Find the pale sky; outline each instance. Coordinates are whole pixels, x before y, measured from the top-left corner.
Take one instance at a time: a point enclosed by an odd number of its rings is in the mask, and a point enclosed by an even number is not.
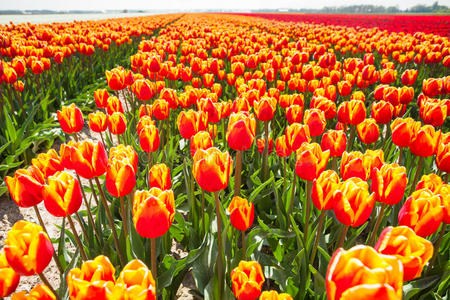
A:
[[[157,1],[147,0],[0,0],[0,10],[17,9],[23,10],[34,9],[73,10],[94,10],[141,9],[145,10],[154,9],[178,9],[182,10],[197,9],[256,9],[269,8],[273,9],[280,8],[321,8],[325,6],[345,6],[357,4],[368,4],[390,6],[397,6],[402,9],[408,8],[417,4],[432,4],[435,0],[329,0],[298,1],[292,0],[226,0],[222,1],[200,0],[162,0]],[[439,4],[450,6],[450,0],[438,0]]]

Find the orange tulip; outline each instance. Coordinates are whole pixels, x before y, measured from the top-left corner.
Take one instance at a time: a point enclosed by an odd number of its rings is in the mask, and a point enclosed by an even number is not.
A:
[[[347,250],[340,248],[336,250],[332,257],[328,266],[326,277],[326,285],[327,295],[329,300],[350,299],[356,299],[360,300],[367,299],[375,299],[398,300],[402,298],[403,275],[403,270],[401,262],[394,256],[379,254],[370,246],[359,245]]]
[[[334,171],[330,170],[326,170],[321,173],[317,179],[314,179],[312,189],[311,195],[312,201],[316,208],[320,210],[328,210],[333,209],[334,205],[334,198],[333,196],[336,189],[339,188],[340,180],[338,174]]]
[[[153,125],[145,125],[138,131],[139,137],[139,141],[142,149],[146,152],[154,152],[159,148],[160,144],[160,142],[159,131],[157,127]]]
[[[338,121],[345,124],[356,125],[362,122],[366,117],[366,111],[365,106],[363,101],[357,100],[353,100],[347,101],[342,102],[338,109],[337,115]]]
[[[330,153],[328,150],[323,152],[319,144],[315,143],[303,143],[300,147],[296,152],[297,156],[296,169],[296,173],[300,178],[304,180],[311,181],[315,179],[324,171],[329,159]]]
[[[29,276],[42,273],[43,271],[51,261],[53,253],[53,246],[47,234],[43,231],[42,227],[30,222],[22,220],[16,222],[8,233],[4,248],[5,255],[9,265],[14,269],[14,271],[21,275]]]
[[[90,140],[86,140],[81,142],[74,144],[74,149],[71,154],[71,161],[73,168],[79,176],[84,178],[89,179],[103,175],[107,171],[108,158],[107,154],[102,142],[98,141],[96,144]]]
[[[75,268],[69,271],[67,277],[67,283],[69,291],[69,298],[79,300],[83,299],[94,300],[104,300],[109,299],[110,291],[113,286],[115,281],[114,277],[115,269],[114,267],[106,256],[100,255],[93,260],[85,261],[80,268]]]
[[[44,186],[43,196],[46,209],[55,217],[65,217],[78,211],[82,203],[82,192],[78,180],[66,172],[57,172],[55,175],[48,177],[48,184]]]
[[[284,293],[278,294],[278,292],[273,290],[269,291],[265,291],[261,293],[259,300],[293,300],[292,296],[288,295],[290,294]]]
[[[61,128],[64,132],[69,134],[74,133],[81,131],[84,125],[83,115],[80,109],[76,105],[72,103],[72,104],[66,107],[62,107],[61,111],[57,110],[57,115]]]
[[[414,230],[416,234],[422,237],[425,237],[430,235],[437,231],[444,217],[444,212],[442,202],[442,195],[434,194],[431,190],[424,188],[414,192],[410,195],[398,214],[399,225],[407,226]]]
[[[265,139],[263,138],[259,139],[257,139],[257,145],[258,151],[262,156],[265,146]],[[273,139],[270,137],[269,136],[268,143],[268,154],[270,155],[273,151]]]
[[[107,122],[107,115],[102,112],[98,112],[89,114],[89,126],[92,131],[95,132],[99,133],[105,131],[107,128],[108,123]]]
[[[439,194],[442,187],[443,187],[444,183],[441,178],[437,175],[433,173],[432,173],[428,175],[423,175],[420,180],[417,184],[415,188],[417,190],[418,190],[426,188],[430,190],[435,194]]]
[[[239,265],[231,271],[231,280],[233,288],[233,292],[235,296],[238,300],[255,300],[260,296],[261,292],[262,286],[265,280],[263,272],[260,264],[254,261],[240,261]]]
[[[358,136],[361,141],[366,144],[370,144],[375,142],[379,139],[380,131],[375,119],[368,118],[363,121],[357,125],[357,130]]]
[[[202,149],[205,150],[209,148],[213,147],[213,142],[209,132],[205,131],[200,131],[190,138],[190,152],[192,157],[194,156],[198,149]]]
[[[253,143],[255,138],[256,122],[254,115],[248,112],[242,111],[243,112],[233,113],[230,116],[228,124],[226,137],[229,145],[231,149],[242,151],[247,150],[251,147]]]
[[[374,102],[372,105],[371,114],[372,118],[374,118],[378,124],[385,124],[389,123],[392,119],[394,112],[394,106],[388,102],[381,100],[382,101]]]
[[[106,107],[109,96],[109,95],[106,89],[99,89],[95,91],[94,92],[94,99],[96,104],[99,109],[104,108]]]
[[[320,97],[313,97],[311,101],[310,108],[314,108],[319,109],[324,112],[326,120],[327,119],[334,119],[336,115],[336,106],[335,102],[332,101],[327,98],[319,96]]]
[[[151,188],[156,187],[162,190],[167,190],[171,188],[171,184],[170,169],[165,164],[161,163],[162,164],[157,164],[152,166],[149,172],[149,184]]]
[[[121,102],[118,98],[114,96],[110,96],[107,100],[106,106],[106,110],[108,115],[111,115],[116,112],[124,113],[123,107]]]
[[[443,125],[447,117],[447,111],[448,109],[446,105],[441,102],[437,102],[425,101],[427,102],[422,102],[420,106],[419,113],[421,118],[425,124],[429,124],[435,127],[437,127]]]
[[[233,162],[228,152],[221,152],[218,148],[212,147],[205,150],[199,148],[195,153],[193,160],[193,166],[192,171],[197,182],[202,189],[209,192],[214,192],[222,190],[228,186],[229,177],[233,166]]]
[[[360,178],[354,177],[341,182],[341,183],[336,191],[335,191],[333,200],[335,203],[333,208],[337,219],[343,224],[347,226],[357,227],[362,225],[369,218],[375,203],[375,195],[369,193],[368,184]]]
[[[111,133],[116,135],[120,135],[124,133],[126,131],[127,127],[127,122],[126,118],[124,114],[119,112],[115,112],[109,116],[108,119],[108,127]]]
[[[450,173],[450,142],[444,143],[444,139],[441,138],[441,140],[438,144],[436,154],[436,159],[435,159],[438,169],[442,171],[448,173],[446,174]],[[445,134],[450,137],[450,133]],[[444,136],[444,134],[441,135]]]
[[[42,173],[42,175],[46,178],[54,174],[58,171],[61,171],[65,168],[61,165],[61,161],[59,156],[55,150],[54,149],[50,149],[47,153],[41,153],[35,158],[33,158],[31,162],[33,166],[37,167]]]
[[[276,110],[277,101],[276,98],[272,97],[263,97],[259,100],[255,100],[253,104],[255,114],[258,120],[263,121],[270,121],[273,117]]]
[[[290,105],[286,110],[286,118],[289,124],[296,123],[301,123],[303,119],[303,107],[299,105]]]
[[[352,86],[348,81],[344,80],[345,81],[339,81],[337,84],[338,91],[340,95],[345,97],[346,96],[350,95],[352,87]]]
[[[108,71],[108,70],[104,73],[106,73],[106,77],[109,88],[113,90],[121,90],[125,88],[126,87],[125,78],[125,71],[122,67],[118,67]]]
[[[407,85],[410,86],[414,85],[418,75],[418,70],[412,69],[408,69],[404,71],[401,77],[401,81],[403,85]]]
[[[286,128],[285,133],[286,138],[288,146],[290,147],[292,151],[296,151],[304,142],[308,142],[308,144],[311,140],[309,129],[308,125],[304,125],[297,123],[293,123]]]
[[[6,297],[8,296],[15,291],[19,283],[20,279],[20,275],[15,272],[9,265],[6,259],[5,253],[4,252],[0,252],[0,297]]]
[[[392,255],[398,258],[401,262],[403,266],[403,280],[408,281],[420,277],[423,268],[433,255],[433,244],[427,240],[416,235],[414,231],[408,227],[404,226],[393,227],[389,226],[383,230],[375,247],[375,250],[384,255]]]
[[[159,120],[164,120],[168,118],[170,112],[169,107],[169,102],[163,99],[158,99],[154,101],[152,108],[152,112],[154,117]]]
[[[275,146],[277,155],[280,157],[287,157],[291,155],[292,151],[290,147],[287,142],[286,136],[284,134],[276,139],[276,144]]]
[[[363,161],[364,155],[360,152],[356,151],[352,152],[346,152],[346,150],[343,154],[340,166],[340,172],[342,180],[346,180],[353,177],[357,177],[366,180],[367,178],[366,176],[367,172],[364,165]]]
[[[11,197],[16,204],[21,207],[30,207],[34,206],[38,204],[43,200],[42,195],[43,186],[44,182],[44,177],[41,171],[33,165],[25,169],[20,169],[15,172],[14,177],[6,176],[5,181],[11,196]]]
[[[177,126],[182,137],[186,139],[189,139],[198,132],[206,129],[208,124],[208,115],[204,112],[201,111],[197,112],[193,110],[183,111],[178,115],[177,120]]]
[[[441,131],[435,131],[434,127],[430,125],[424,125],[415,132],[415,134],[412,138],[409,146],[410,150],[413,154],[417,156],[426,157],[434,155],[437,149],[438,143],[440,137]]]
[[[156,299],[155,282],[151,272],[141,260],[134,259],[125,266],[121,272],[111,293],[113,299],[137,299],[154,300]]]
[[[376,201],[390,205],[396,204],[400,202],[403,198],[408,180],[405,167],[394,164],[384,164],[380,169],[376,168],[373,168],[372,173],[372,181],[371,190],[375,193]]]
[[[23,291],[16,293],[11,296],[11,300],[56,300],[56,297],[50,289],[46,285],[42,284],[37,284],[27,295],[27,291]]]
[[[133,92],[139,100],[145,101],[149,100],[155,96],[156,92],[156,84],[146,79],[137,79],[133,84],[131,88]]]
[[[394,144],[400,147],[408,147],[410,144],[412,139],[421,126],[420,122],[416,122],[411,118],[401,119],[403,118],[397,118],[390,124],[392,135],[392,140]]]
[[[311,137],[312,136],[320,136],[324,132],[326,125],[326,120],[324,112],[318,109],[312,108],[314,109],[309,109],[305,111],[304,120],[304,124],[308,125]]]
[[[169,229],[173,221],[175,214],[175,208],[174,195],[172,190],[167,190],[163,191],[156,187],[154,187],[147,191],[137,191],[134,193],[133,208],[133,220],[137,232],[142,236],[148,238],[156,238],[165,234]]]
[[[234,196],[227,209],[230,214],[230,221],[233,226],[237,229],[241,231],[245,231],[253,224],[254,216],[254,207],[253,203],[250,203],[245,199],[238,196]]]
[[[135,170],[131,164],[127,160],[115,159],[110,159],[107,170],[106,177],[105,181],[108,192],[115,197],[122,197],[132,192],[136,183],[136,177]]]
[[[199,111],[201,111],[205,113],[207,113],[208,119],[208,123],[217,123],[221,120],[222,116],[221,114],[222,110],[221,108],[221,104],[219,103],[214,102],[211,98],[202,98],[197,101],[197,106]]]
[[[335,157],[341,157],[344,152],[346,148],[347,142],[347,138],[345,132],[341,130],[327,130],[329,131],[325,132],[323,136],[322,135],[321,147],[323,151],[329,150],[330,152],[330,156]]]

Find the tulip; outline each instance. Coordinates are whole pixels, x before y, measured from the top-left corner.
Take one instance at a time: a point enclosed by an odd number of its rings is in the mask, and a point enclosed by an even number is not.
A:
[[[94,99],[96,104],[99,109],[105,108],[106,107],[109,96],[109,95],[106,89],[99,89],[95,91],[94,92]]]
[[[106,77],[109,88],[113,90],[121,90],[125,88],[126,87],[125,78],[125,71],[122,67],[118,67],[108,71],[108,70],[104,73],[106,73]]]
[[[197,182],[202,189],[211,192],[216,192],[226,188],[228,186],[228,182],[233,163],[231,158],[227,151],[223,153],[217,148],[212,147],[205,150],[201,149],[197,150],[193,158],[194,162],[192,171]]]
[[[154,152],[159,148],[160,144],[160,142],[159,131],[157,127],[153,125],[145,125],[138,131],[139,137],[139,142],[143,151],[147,152],[148,153]]]
[[[43,284],[37,284],[27,295],[26,291],[17,292],[11,296],[11,300],[33,300],[37,299],[42,300],[55,300],[57,299],[54,293],[47,285]]]
[[[105,182],[108,192],[115,197],[122,197],[127,195],[132,192],[135,186],[136,182],[136,172],[132,165],[127,160],[123,159],[112,159],[110,158],[107,169]]]
[[[73,168],[77,174],[84,178],[89,179],[103,175],[107,171],[108,157],[106,151],[101,141],[95,143],[89,140],[85,140],[76,144],[71,154],[71,161]]]
[[[180,133],[183,138],[189,139],[198,132],[206,129],[208,124],[208,115],[201,111],[198,112],[191,110],[187,111],[183,111],[178,115],[177,120],[177,125]]]
[[[168,118],[169,114],[169,102],[163,99],[158,99],[154,101],[152,108],[152,112],[154,117],[159,120],[164,120]]]
[[[345,124],[356,125],[360,123],[365,119],[366,115],[366,111],[365,106],[363,101],[357,100],[352,100],[350,101],[346,101],[341,104],[338,109],[337,116],[339,121]]]
[[[98,112],[94,113],[90,113],[89,116],[89,125],[90,129],[94,132],[100,133],[106,130],[108,125],[107,120],[107,115],[102,112]]]
[[[254,261],[240,261],[238,266],[232,270],[231,275],[231,279],[233,290],[235,297],[239,300],[255,300],[260,296],[261,292],[262,286],[265,280],[263,272],[260,264]]]
[[[257,139],[257,144],[258,152],[262,155],[265,149],[265,139],[263,138],[259,139]],[[273,140],[270,136],[269,138],[268,147],[268,154],[270,155],[273,151]]]
[[[252,145],[254,141],[255,135],[256,125],[256,121],[252,113],[246,112],[239,112],[237,113],[232,113],[230,116],[226,135],[227,141],[231,149],[241,151],[248,150]]]
[[[364,155],[360,152],[355,151],[353,152],[344,152],[342,158],[340,166],[340,170],[341,178],[344,180],[354,177],[360,178],[366,180],[367,172],[363,162]]]
[[[293,150],[291,151],[295,151],[300,148],[300,147],[304,142],[308,142],[308,144],[311,140],[309,129],[310,128],[306,125],[299,124],[297,123],[293,123],[286,128],[285,133],[286,138],[288,146]]]
[[[80,268],[75,268],[69,271],[67,275],[67,284],[69,291],[69,295],[70,299],[105,300],[109,298],[111,288],[114,284],[115,280],[114,277],[115,269],[114,267],[106,256],[100,255],[93,260],[85,261]]]
[[[263,97],[259,100],[255,100],[253,104],[256,117],[261,121],[266,121],[264,122],[270,121],[273,117],[276,109],[277,101],[275,98],[271,97]]]
[[[403,197],[406,187],[408,181],[405,167],[399,165],[395,164],[385,164],[379,169],[375,167],[372,171],[372,181],[371,190],[375,193],[376,201],[380,202],[385,204],[392,205],[399,203]]]
[[[311,195],[312,201],[316,208],[320,210],[328,210],[333,209],[334,205],[334,193],[339,187],[340,181],[339,177],[335,171],[330,170],[326,170],[321,173],[318,178],[314,179],[312,189]]]
[[[127,122],[126,118],[124,114],[119,112],[114,113],[108,117],[108,127],[111,133],[116,135],[120,135],[124,133],[126,131],[127,127]]]
[[[444,183],[441,178],[437,175],[433,173],[432,173],[428,175],[423,175],[415,188],[417,190],[418,190],[426,188],[430,190],[435,194],[439,194],[441,189],[444,185]]]
[[[276,143],[275,147],[277,155],[280,157],[287,157],[291,155],[292,151],[292,150],[288,144],[286,137],[286,135],[282,135],[276,139]]]
[[[139,100],[145,101],[149,100],[155,96],[156,92],[156,87],[155,83],[148,81],[150,80],[144,79],[138,79],[133,83],[131,88],[132,90],[136,95]]]
[[[197,101],[197,106],[199,111],[203,111],[201,112],[207,113],[208,123],[217,123],[221,120],[222,116],[221,114],[222,110],[221,108],[221,104],[213,102],[214,101],[210,98],[202,98]]]
[[[390,123],[394,113],[394,106],[388,102],[382,100],[378,102],[374,102],[372,105],[371,114],[372,118],[374,118],[378,124],[385,124]]]
[[[401,77],[401,81],[403,85],[407,85],[411,86],[414,85],[418,75],[418,70],[412,69],[408,69],[404,71]]]
[[[4,248],[5,255],[8,263],[14,271],[21,275],[29,276],[42,273],[43,271],[51,261],[53,253],[53,247],[48,235],[44,232],[42,227],[30,222],[21,220],[21,221],[16,222],[8,233]]]
[[[437,147],[436,156],[435,162],[438,169],[449,174],[450,172],[450,142],[445,144],[442,142],[440,142]]]
[[[313,97],[311,102],[310,107],[313,108],[319,109],[324,112],[326,120],[327,119],[334,119],[336,115],[336,106],[335,102],[324,97]]]
[[[56,174],[48,178],[48,184],[44,186],[43,195],[45,207],[54,217],[65,217],[78,211],[82,202],[82,195],[80,185],[77,179],[66,172],[57,172]]]
[[[253,203],[250,203],[245,199],[238,196],[234,196],[227,209],[230,214],[230,221],[233,226],[238,230],[245,232],[253,223],[254,215],[254,207]]]
[[[370,178],[372,170],[375,168],[381,169],[381,168],[385,162],[384,159],[384,153],[381,149],[373,150],[367,149],[363,156],[363,164],[366,171],[366,179]]]
[[[9,296],[9,295],[15,291],[19,283],[20,279],[20,275],[15,272],[13,268],[10,267],[6,259],[5,253],[4,252],[0,252],[0,296],[1,298]]]
[[[16,204],[21,207],[30,207],[34,206],[38,204],[43,200],[42,195],[43,186],[44,182],[44,178],[42,172],[36,166],[32,165],[26,169],[20,169],[15,172],[14,177],[6,176],[5,181],[11,196],[11,197]]]
[[[153,116],[152,109],[152,105],[146,104],[145,105],[141,105],[139,108],[139,118],[144,118],[142,117],[146,116],[150,117],[150,120]]]
[[[414,231],[408,227],[404,226],[393,227],[389,226],[383,230],[375,247],[375,250],[380,253],[386,255],[391,255],[397,257],[401,262],[403,266],[403,281],[408,281],[420,277],[423,268],[433,255],[433,244],[427,240],[416,235]]]
[[[116,97],[115,96],[111,96],[107,99],[106,110],[108,115],[111,115],[116,112],[124,113],[124,112],[121,101]]]
[[[165,164],[161,163],[162,164],[157,164],[151,167],[151,168],[149,172],[149,184],[150,188],[156,187],[162,190],[167,190],[171,188],[171,184],[170,169]]]
[[[429,124],[435,127],[437,127],[443,125],[447,117],[447,107],[445,104],[441,103],[427,102],[423,102],[420,106],[419,113],[421,118],[425,124]]]
[[[57,110],[57,115],[61,128],[64,132],[69,134],[74,133],[81,131],[84,125],[83,115],[80,109],[76,105],[72,103],[72,104],[66,107],[62,107],[61,111]]]
[[[337,84],[338,91],[340,95],[344,97],[350,95],[352,87],[352,86],[349,82],[344,80],[345,81],[339,81]]]
[[[379,254],[371,247],[362,245],[358,245],[348,250],[340,249],[336,250],[329,263],[325,280],[326,284],[327,295],[329,300],[350,299],[402,299],[403,273],[403,268],[401,262],[394,256]]]
[[[314,109],[309,109],[305,111],[304,119],[304,123],[309,126],[310,135],[314,137],[316,136],[320,136],[324,132],[326,125],[326,120],[325,115],[321,110],[312,108]]]
[[[113,298],[122,299],[141,299],[156,300],[156,284],[151,272],[143,262],[137,259],[134,259],[127,264],[120,273],[112,292]]]
[[[367,118],[369,119],[366,119],[362,122],[357,125],[357,132],[360,139],[364,144],[371,144],[377,141],[379,137],[380,133],[380,131],[375,119]]]
[[[269,291],[265,291],[261,293],[259,300],[293,300],[292,296],[288,295],[290,294],[284,293],[278,294],[278,292],[273,290]]]
[[[287,107],[286,112],[286,118],[289,124],[297,123],[301,123],[303,119],[303,107],[299,105],[291,105]]]
[[[393,143],[399,147],[408,147],[410,144],[413,137],[415,136],[421,125],[420,122],[417,122],[410,118],[403,119],[401,118],[397,118],[390,124],[392,135],[392,139]]]
[[[335,157],[340,157],[344,153],[346,146],[347,142],[347,138],[344,131],[340,130],[328,130],[328,131],[324,133],[321,143],[321,147],[323,151],[329,150],[330,152],[330,156]]]
[[[57,153],[54,149],[50,149],[47,153],[40,153],[37,157],[32,159],[31,163],[42,172],[43,177],[46,178],[54,174],[58,171],[61,171],[65,168],[61,165],[61,161],[60,158]]]
[[[399,225],[407,226],[414,230],[416,234],[422,237],[425,237],[430,235],[437,231],[444,217],[444,212],[442,204],[442,196],[434,193],[430,190],[425,188],[413,192],[408,198],[403,206],[400,210],[398,217],[399,221]]]
[[[210,135],[207,131],[200,131],[190,138],[190,153],[193,158],[198,149],[206,150],[207,149],[213,147],[213,142]]]
[[[328,150],[323,152],[319,145],[316,143],[308,144],[310,143],[303,143],[297,151],[296,173],[300,178],[304,180],[311,181],[317,178],[324,170],[328,162],[330,154]]]

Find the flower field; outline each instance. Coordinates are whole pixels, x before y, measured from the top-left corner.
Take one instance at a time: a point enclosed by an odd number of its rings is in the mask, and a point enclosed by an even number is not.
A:
[[[37,222],[18,220],[0,242],[0,298],[23,299],[179,299],[179,290],[191,280],[187,299],[337,299],[450,299],[450,286],[450,140],[448,111],[450,107],[450,18],[431,16],[385,16],[274,14],[171,14],[143,17],[67,23],[0,25],[0,172],[5,181],[0,187],[1,200],[34,212]],[[33,276],[39,279],[33,288],[24,288],[21,282]],[[55,267],[51,279],[47,271],[51,262]],[[57,236],[50,236],[48,227],[56,227]]]

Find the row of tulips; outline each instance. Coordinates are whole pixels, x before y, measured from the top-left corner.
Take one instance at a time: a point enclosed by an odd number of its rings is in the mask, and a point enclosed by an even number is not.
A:
[[[139,283],[150,299],[156,295],[173,298],[183,277],[191,268],[199,294],[209,299],[225,299],[234,296],[239,299],[305,299],[327,294],[328,299],[380,298],[397,299],[413,290],[425,266],[436,296],[445,294],[448,241],[446,226],[450,213],[448,186],[435,172],[449,173],[449,135],[446,128],[447,88],[441,88],[439,93],[428,93],[430,78],[419,87],[414,77],[402,89],[396,72],[405,67],[391,52],[383,58],[371,53],[364,54],[364,59],[348,57],[349,52],[334,53],[327,50],[327,44],[317,44],[314,38],[327,39],[320,33],[331,29],[319,27],[314,35],[302,40],[305,33],[293,25],[281,31],[283,25],[251,18],[245,24],[233,16],[186,15],[161,31],[159,36],[141,42],[138,53],[131,57],[132,71],[119,67],[105,73],[110,91],[100,89],[93,94],[99,111],[89,114],[89,128],[100,135],[101,142],[79,141],[79,132],[84,126],[83,113],[73,104],[57,112],[61,128],[76,139],[60,146],[59,156],[54,150],[38,156],[29,167],[5,179],[13,199],[19,206],[34,207],[43,200],[47,210],[55,216],[67,218],[73,232],[71,240],[79,250],[72,254],[73,264],[90,264],[93,257],[106,253],[115,267],[126,268],[127,260],[140,259],[150,265],[155,283],[151,284],[141,275]],[[81,274],[73,269],[62,278],[68,283],[70,298],[84,299],[87,291],[98,288],[108,297],[126,292],[114,287],[114,276],[104,279],[92,275],[80,276],[85,281],[74,289],[71,274]],[[440,113],[420,112],[426,126],[413,119],[427,102],[439,103]],[[188,253],[184,259],[173,259],[172,243],[179,243]],[[59,254],[53,257],[63,272],[73,267],[60,259]],[[415,66],[422,80],[427,66],[409,62],[408,68]],[[443,37],[406,36],[419,42]],[[448,78],[437,73],[440,86],[447,86]],[[77,233],[71,214],[77,218],[82,234]],[[416,104],[412,100],[421,88],[423,93]],[[372,119],[367,118],[367,105],[372,105]],[[8,264],[18,273],[29,276],[14,267],[7,255]],[[375,91],[382,88],[382,98],[377,99]],[[63,285],[55,296],[65,296]],[[392,86],[375,87],[378,81]],[[88,201],[88,189],[96,203]],[[405,78],[414,71],[403,71]],[[86,211],[79,211],[83,200]],[[233,236],[240,231],[241,240]],[[295,35],[297,42],[288,42]],[[202,25],[203,31],[193,29]]]

